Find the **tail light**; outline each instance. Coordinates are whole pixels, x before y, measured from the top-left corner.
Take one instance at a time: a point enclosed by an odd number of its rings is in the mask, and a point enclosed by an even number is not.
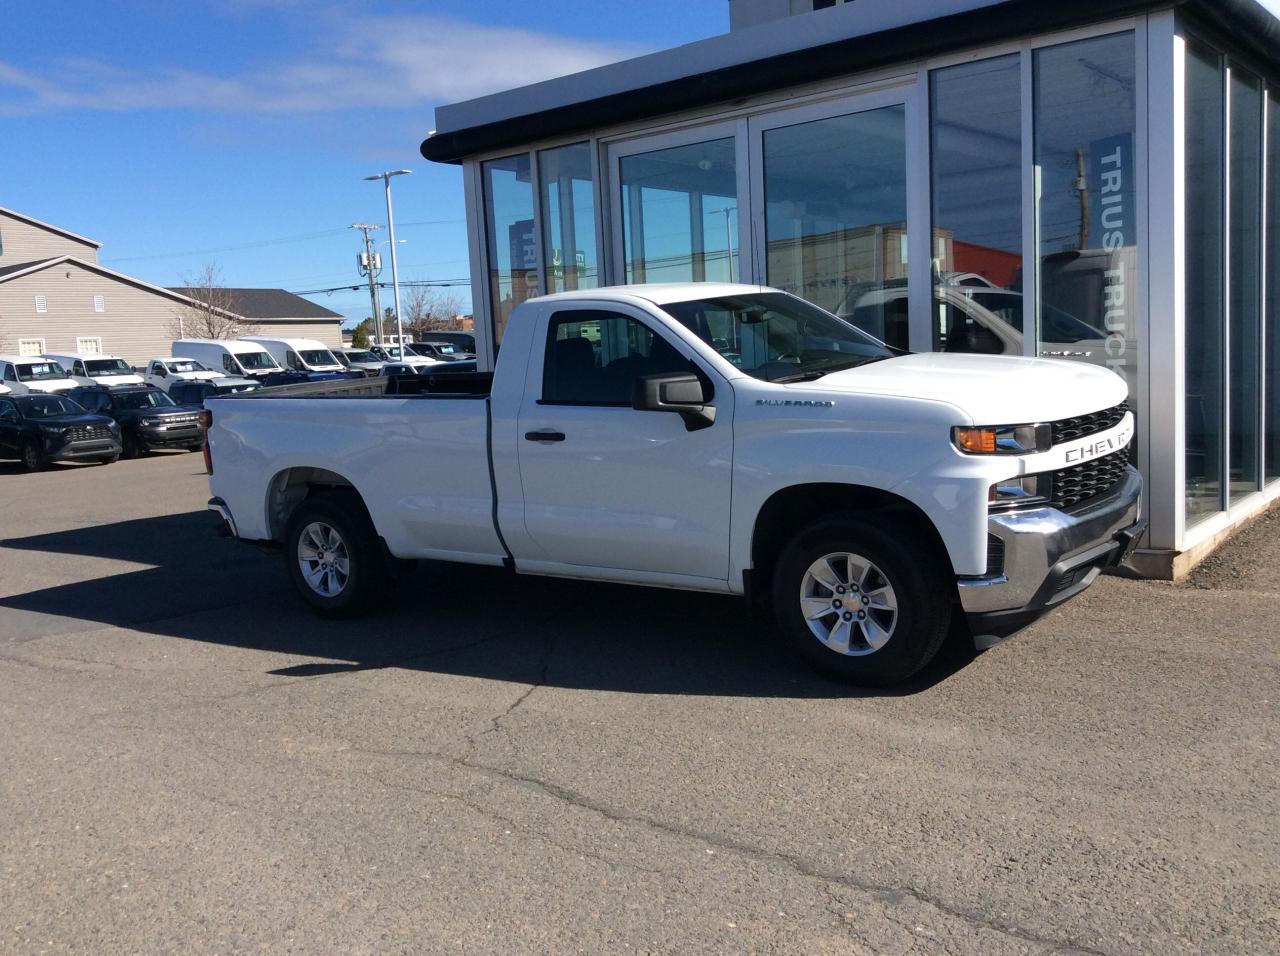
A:
[[[201,410],[198,414],[198,419],[202,434],[202,451],[207,474],[213,475],[213,468],[209,438],[209,434],[213,421],[212,411],[206,408]]]

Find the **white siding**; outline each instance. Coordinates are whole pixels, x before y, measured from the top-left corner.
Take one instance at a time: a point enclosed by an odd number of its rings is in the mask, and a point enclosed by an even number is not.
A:
[[[0,212],[0,268],[63,255],[69,255],[94,263],[98,263],[98,250],[92,244],[70,238],[57,232],[44,229]]]

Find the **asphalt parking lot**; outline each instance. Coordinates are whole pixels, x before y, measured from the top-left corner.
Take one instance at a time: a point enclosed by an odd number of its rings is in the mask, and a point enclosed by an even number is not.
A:
[[[784,654],[738,602],[715,597],[507,576],[494,570],[430,567],[368,621],[337,623],[313,619],[293,596],[279,558],[213,535],[200,456],[170,454],[103,467],[64,466],[33,476],[0,462],[0,953],[159,953],[696,952],[757,953],[1275,953],[1280,935],[1280,815],[1277,797],[1280,521],[1264,521],[1186,587],[1110,579],[1009,643],[977,657],[952,644],[922,679],[896,693],[863,693],[816,678]]]

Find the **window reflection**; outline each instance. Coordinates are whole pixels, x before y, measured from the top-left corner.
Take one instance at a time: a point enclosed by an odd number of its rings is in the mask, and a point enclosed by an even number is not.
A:
[[[935,280],[934,348],[944,351],[1019,355],[1024,354],[1022,310],[1022,162],[1020,57],[1016,54],[938,70],[931,77],[931,128],[933,195],[933,269]]]
[[[484,196],[488,243],[487,253],[489,286],[494,315],[494,343],[500,343],[511,313],[516,306],[538,294],[537,250],[533,208],[533,195],[529,154],[487,161],[482,164]]]
[[[1110,368],[1125,377],[1131,396],[1136,395],[1137,218],[1136,214],[1135,111],[1136,72],[1134,34],[1125,33],[1041,49],[1035,52],[1035,162],[1039,178],[1038,235],[1041,313],[1038,334],[1039,354],[1082,360]],[[1074,317],[1090,329],[1090,336],[1069,342],[1054,341],[1051,309]]]
[[[768,285],[790,292],[850,320],[859,327],[894,347],[907,348],[908,322],[905,142],[905,107],[897,105],[765,131],[763,142]]]
[[[594,202],[589,143],[581,143],[539,152],[539,165],[542,199],[544,265],[549,293],[594,288],[598,285],[598,259],[596,249]]]
[[[622,194],[624,257],[628,283],[688,281],[734,281],[738,276],[736,155],[733,137],[622,157],[619,169]]]

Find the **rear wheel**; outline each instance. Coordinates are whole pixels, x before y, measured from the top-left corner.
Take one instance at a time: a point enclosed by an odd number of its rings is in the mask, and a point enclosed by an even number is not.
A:
[[[936,655],[945,638],[950,618],[951,594],[948,573],[932,549],[908,528],[896,528],[853,515],[822,520],[802,530],[785,547],[775,569],[772,597],[778,624],[791,647],[827,674],[864,686],[880,686],[903,681],[924,667]]]
[[[21,461],[25,471],[34,472],[47,468],[47,461],[42,450],[34,440],[28,440],[23,443],[21,451]]]
[[[361,507],[328,498],[311,498],[300,504],[289,521],[285,536],[284,553],[290,575],[300,595],[319,614],[334,617],[354,616],[367,609],[381,593],[386,583],[386,575],[376,531]]]

